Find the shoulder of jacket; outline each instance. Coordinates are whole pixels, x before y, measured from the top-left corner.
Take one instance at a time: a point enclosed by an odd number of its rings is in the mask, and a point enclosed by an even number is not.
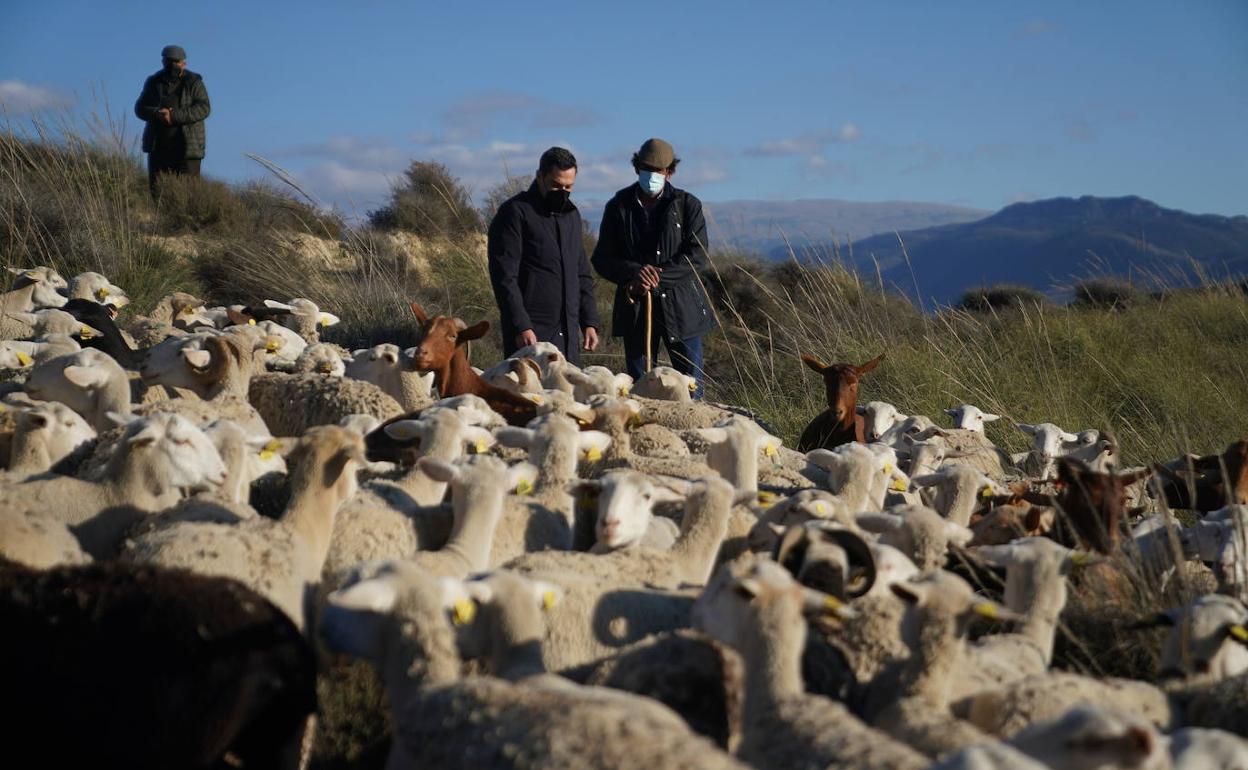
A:
[[[188,82],[193,84],[197,82],[202,82],[203,78],[200,74],[193,72],[187,69],[183,74],[184,77],[188,78]]]

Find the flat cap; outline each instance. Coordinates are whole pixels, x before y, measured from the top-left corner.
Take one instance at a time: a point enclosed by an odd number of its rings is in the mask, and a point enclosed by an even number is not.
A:
[[[175,61],[181,61],[186,59],[186,52],[181,46],[173,45],[166,45],[161,52],[162,59],[169,59]]]
[[[668,142],[657,138],[649,138],[641,147],[637,155],[637,163],[659,169],[667,169],[675,162],[675,154],[673,148]]]

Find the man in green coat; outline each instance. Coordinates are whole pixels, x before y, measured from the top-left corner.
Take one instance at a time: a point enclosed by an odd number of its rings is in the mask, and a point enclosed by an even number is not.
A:
[[[149,183],[153,197],[157,197],[157,176],[163,172],[198,176],[205,151],[205,120],[210,112],[209,98],[201,76],[186,69],[186,54],[182,46],[170,45],[161,50],[163,69],[147,78],[135,106],[135,114],[146,123],[142,139],[142,150],[148,154]]]

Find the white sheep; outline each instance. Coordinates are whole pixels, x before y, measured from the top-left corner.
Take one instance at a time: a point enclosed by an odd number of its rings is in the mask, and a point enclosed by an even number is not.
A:
[[[269,338],[265,348],[269,355],[266,360],[276,367],[291,367],[303,352],[309,343],[296,332],[274,321],[265,320],[257,323],[254,327]]]
[[[101,432],[114,426],[108,415],[111,412],[127,416],[131,411],[131,391],[129,378],[125,371],[111,356],[96,349],[86,349],[79,352],[51,359],[32,369],[24,386],[25,392],[35,399],[60,401],[84,417],[94,429]]]
[[[85,272],[75,276],[69,281],[67,295],[68,299],[86,299],[118,309],[123,308],[131,302],[127,293],[120,287],[114,284],[105,276],[97,272]]]
[[[633,378],[625,373],[615,373],[603,366],[589,366],[579,371],[568,373],[568,378],[574,386],[574,396],[579,401],[587,403],[592,396],[599,395],[625,397],[629,396],[633,385]]]
[[[82,416],[60,402],[50,401],[16,409],[16,424],[11,444],[8,468],[11,474],[30,475],[45,472],[96,437],[97,433]]]
[[[896,424],[906,419],[907,415],[901,413],[893,404],[879,401],[872,401],[865,404],[856,405],[856,413],[864,417],[864,433],[868,443],[877,441]]]
[[[965,466],[946,465],[935,473],[912,478],[911,482],[912,488],[935,487],[936,491],[932,499],[932,506],[943,516],[964,527],[969,526],[972,513],[977,509],[983,499],[998,494],[997,485],[990,478],[979,471]]]
[[[1034,478],[1047,479],[1054,475],[1056,458],[1068,456],[1081,460],[1098,472],[1110,472],[1116,465],[1116,447],[1110,439],[1101,436],[1099,431],[1089,429],[1077,434],[1070,433],[1051,423],[1017,424],[1018,429],[1032,436],[1033,442],[1032,448],[1023,459],[1021,465],[1022,469]]]
[[[282,444],[267,433],[253,433],[232,420],[221,418],[205,426],[204,431],[216,448],[227,469],[227,479],[219,493],[225,499],[232,502],[246,503],[249,499],[251,483],[269,473],[285,474],[287,469],[281,452]]]
[[[665,366],[656,366],[636,380],[631,391],[632,396],[664,401],[687,402],[692,401],[692,394],[697,388],[698,384],[696,378],[679,372],[673,368]]]
[[[1177,679],[1187,686],[1212,684],[1248,673],[1248,609],[1243,602],[1229,596],[1210,594],[1198,598],[1186,605],[1159,613],[1147,621],[1145,625],[1162,625],[1170,628],[1161,651],[1160,675],[1167,679]]]
[[[805,693],[802,678],[802,657],[806,642],[806,624],[802,614],[836,613],[839,602],[798,585],[782,567],[768,560],[749,554],[721,568],[694,605],[693,618],[696,627],[738,651],[744,659],[746,687],[741,743],[736,752],[741,759],[758,767],[833,767],[924,768],[929,763],[923,756],[859,721],[845,706],[830,699]]]
[[[50,334],[43,338],[28,341],[4,340],[0,341],[0,368],[15,369],[26,369],[42,363],[53,358],[78,352],[82,349],[77,340],[65,334]]]
[[[18,276],[14,288],[0,295],[0,315],[22,312],[28,312],[42,308],[55,308],[63,306],[67,299],[56,290],[67,288],[67,283],[63,277],[50,267],[42,266],[26,269],[8,267],[9,272]]]
[[[293,371],[297,373],[313,373],[337,377],[342,377],[345,373],[346,365],[335,346],[325,343],[314,343],[307,346],[294,363]]]
[[[47,569],[62,565],[73,565],[90,563],[92,559],[82,548],[78,540],[65,523],[41,511],[0,509],[0,563],[5,559],[35,569]],[[0,503],[4,496],[0,494]]]
[[[542,370],[539,364],[531,358],[518,358],[513,356],[486,370],[481,373],[482,378],[486,383],[512,392],[524,394],[543,392],[542,376]]]
[[[945,409],[944,413],[953,419],[955,429],[967,430],[979,433],[984,433],[984,423],[1000,420],[1000,415],[984,412],[971,404],[963,404],[957,407]]]
[[[1221,592],[1248,601],[1248,505],[1231,505],[1208,513],[1194,524],[1189,536],[1201,561],[1211,564]]]
[[[755,498],[758,488],[758,461],[760,453],[770,460],[776,456],[782,440],[768,433],[754,421],[738,415],[733,415],[710,428],[698,429],[698,434],[708,443],[706,464],[735,487],[742,498]]]
[[[134,563],[185,568],[200,574],[234,578],[252,588],[283,610],[301,629],[306,626],[305,603],[314,587],[319,584],[337,509],[356,489],[355,471],[364,460],[363,442],[357,434],[336,426],[317,426],[302,437],[288,456],[291,497],[279,521],[256,516],[232,525],[196,520],[192,508],[208,504],[192,501],[183,505],[178,518],[150,529],[128,541],[121,558]]]
[[[813,464],[828,471],[827,488],[842,500],[848,510],[852,512],[881,510],[884,504],[883,495],[889,488],[896,489],[896,480],[902,476],[900,470],[887,462],[887,458],[864,445],[856,443],[847,443],[833,450],[816,449],[807,453],[808,460]],[[882,478],[887,481],[882,489],[878,481]]]
[[[100,331],[80,321],[74,316],[62,310],[53,308],[27,312],[11,312],[6,314],[7,319],[19,325],[15,328],[12,323],[0,324],[0,336],[7,338],[44,338],[56,334],[71,336],[86,340],[104,336]]]
[[[344,376],[372,383],[396,400],[404,410],[411,411],[427,405],[432,391],[433,372],[422,373],[411,371],[404,353],[394,344],[384,343],[372,347],[353,351],[351,360],[346,364]]]
[[[653,507],[657,504],[681,499],[680,494],[651,476],[626,469],[608,471],[600,479],[581,482],[578,486],[582,494],[593,492],[592,498],[596,504],[595,537],[594,552],[599,553],[634,546],[640,546],[665,550],[672,546],[679,534],[679,526],[669,518],[653,516]]]
[[[264,300],[264,305],[269,308],[289,311],[289,313],[280,317],[282,325],[292,330],[309,343],[319,341],[318,330],[339,323],[341,319],[334,314],[322,311],[316,303],[306,298],[294,298],[285,303],[269,300]]]
[[[0,487],[0,510],[7,505],[14,509],[42,512],[69,526],[86,552],[97,558],[111,557],[130,527],[146,516],[174,505],[187,491],[217,489],[225,482],[226,470],[212,443],[199,428],[177,415],[158,415],[142,418],[128,418],[114,414],[112,419],[127,426],[98,483],[57,475],[42,475]]]

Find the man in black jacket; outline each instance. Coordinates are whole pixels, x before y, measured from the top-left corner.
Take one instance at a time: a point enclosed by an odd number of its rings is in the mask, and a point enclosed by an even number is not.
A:
[[[652,303],[651,355],[657,355],[660,339],[666,347],[673,367],[698,379],[696,399],[702,396],[704,378],[702,336],[717,324],[697,272],[708,265],[706,225],[700,200],[693,195],[669,183],[679,162],[670,143],[653,138],[645,142],[631,160],[640,181],[616,193],[606,206],[592,263],[598,273],[617,285],[613,315],[613,335],[623,337],[628,373],[636,379],[645,372],[645,306],[647,293]]]
[[[535,180],[529,189],[503,202],[490,224],[488,234],[488,260],[491,283],[499,309],[504,353],[509,356],[521,347],[543,341],[554,343],[573,364],[579,361],[579,350],[593,351],[597,348],[599,321],[593,290],[593,278],[583,245],[581,215],[569,199],[578,172],[575,157],[567,149],[552,147],[541,156]]]
[[[135,115],[146,122],[142,140],[142,150],[148,154],[149,184],[153,198],[157,195],[157,176],[163,172],[199,176],[206,143],[204,122],[210,112],[210,101],[201,76],[186,69],[186,54],[182,46],[170,45],[162,49],[162,69],[147,78],[135,106]]]

